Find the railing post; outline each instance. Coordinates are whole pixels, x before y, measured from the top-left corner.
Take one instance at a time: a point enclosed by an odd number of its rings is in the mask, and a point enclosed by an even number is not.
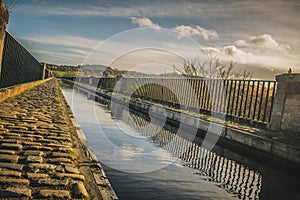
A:
[[[299,132],[300,128],[300,122],[299,124],[300,114],[300,74],[293,74],[289,73],[287,74],[283,74],[276,76],[277,85],[277,89],[272,113],[272,119],[271,130],[286,130],[295,131]]]
[[[89,85],[92,85],[93,81],[93,76],[90,76],[89,79]]]
[[[2,66],[2,57],[4,45],[5,34],[6,28],[6,24],[7,26],[9,16],[8,11],[3,1],[1,0],[0,1],[0,74],[1,76]]]
[[[44,80],[45,79],[46,71],[47,64],[45,63],[44,62],[43,69],[42,80]]]

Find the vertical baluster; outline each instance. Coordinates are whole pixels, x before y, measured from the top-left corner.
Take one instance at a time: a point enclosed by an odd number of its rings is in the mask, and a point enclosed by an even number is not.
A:
[[[191,81],[191,90],[189,90],[193,93],[190,95],[190,106],[193,107],[194,107],[195,99],[195,78],[192,78]]]
[[[216,112],[220,112],[220,110],[222,106],[222,100],[224,87],[223,89],[222,85],[222,81],[224,80],[219,79],[221,80],[217,80],[217,84],[216,97]]]
[[[257,103],[258,100],[259,90],[260,81],[257,81],[256,94],[254,105],[254,108],[252,120],[255,120]]]
[[[273,82],[273,86],[272,95],[271,104],[270,108],[269,115],[268,123],[271,123],[272,111],[274,102],[275,92],[276,87],[277,83],[275,82]]]
[[[211,110],[214,112],[216,112],[217,102],[216,103],[217,99],[218,93],[217,95],[218,87],[218,81],[219,80],[215,79],[211,81],[213,81],[213,86],[212,105]]]
[[[210,80],[210,84],[209,95],[209,110],[212,111],[213,101],[214,96],[213,98],[214,93],[213,95],[214,89],[214,82],[211,78]]]
[[[241,83],[243,83],[242,86],[242,91],[240,105],[238,116],[241,117],[243,117],[241,115],[243,102],[244,98],[245,85],[246,81],[245,80]]]
[[[246,81],[247,83],[246,96],[244,106],[243,119],[246,115],[247,105],[248,101],[249,89],[250,85],[250,81]]]
[[[187,86],[186,90],[187,94],[186,97],[187,95],[187,106],[191,106],[192,104],[191,105],[192,100],[192,96],[194,96],[190,93],[192,93],[193,84],[191,83],[193,83],[193,79],[191,78],[189,78],[187,82]]]
[[[231,84],[228,83],[229,86],[230,84],[229,88],[228,95],[228,99],[226,111],[226,114],[229,114],[230,113],[230,109],[231,97],[232,90],[233,80],[228,80],[230,83]]]
[[[206,85],[205,90],[205,110],[210,110],[208,109],[209,99],[209,91],[210,83],[209,79],[206,79],[205,81]]]
[[[204,95],[205,87],[205,83],[204,79],[199,80],[200,82],[200,107],[199,105],[200,109],[204,109]]]
[[[193,87],[194,91],[192,92],[194,92],[193,107],[197,108],[199,106],[197,105],[198,99],[198,81],[195,77],[193,81],[194,83],[194,89]]]
[[[236,97],[235,95],[236,91],[236,88],[237,80],[233,80],[234,82],[234,86],[232,98],[231,103],[230,115],[233,115],[233,110]]]
[[[226,108],[227,109],[226,105],[227,106],[228,95],[229,81],[224,79],[223,82],[223,86],[221,86],[225,88],[224,89],[222,96],[222,100],[223,98],[222,103],[222,108],[221,113],[222,113],[226,114],[227,112]]]
[[[271,82],[268,81],[267,83],[268,83],[267,87],[267,91],[265,100],[265,104],[263,116],[263,120],[261,121],[265,122],[267,115],[267,110],[269,98],[269,94],[270,86]]]
[[[258,116],[257,120],[260,121],[261,117],[261,113],[263,100],[264,96],[265,85],[265,81],[263,81],[261,91],[260,100],[259,107]]]
[[[251,119],[251,113],[253,116],[252,110],[252,106],[253,98],[255,97],[253,97],[255,85],[255,81],[252,81],[252,86],[250,100],[249,106],[248,119]]]
[[[238,116],[238,109],[240,102],[240,91],[241,81],[240,80],[236,81],[238,82],[238,91],[237,89],[238,92],[236,98],[236,99],[235,114],[234,114],[237,118]]]
[[[186,106],[190,105],[188,103],[189,100],[188,93],[189,79],[185,79],[184,84],[184,93],[185,101],[184,105]]]
[[[207,83],[206,94],[206,110],[210,110],[210,99],[211,85],[211,80],[209,79],[207,79]]]
[[[199,108],[200,108],[200,103],[201,105],[200,101],[201,103],[201,81],[198,77],[197,80],[197,103],[196,107]]]
[[[174,83],[173,82],[172,87],[174,91],[174,99],[175,101],[174,102],[178,103],[178,99],[179,101],[178,97],[179,91],[178,90],[179,84],[178,83],[178,79],[176,78],[175,77],[173,81]]]

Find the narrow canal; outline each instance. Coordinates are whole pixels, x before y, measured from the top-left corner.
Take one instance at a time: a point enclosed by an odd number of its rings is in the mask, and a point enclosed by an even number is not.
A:
[[[149,123],[145,117],[123,110],[119,110],[121,118],[112,117],[110,111],[106,106],[88,99],[84,94],[62,85],[62,90],[74,113],[75,117],[97,157],[100,161],[112,185],[120,199],[300,199],[299,188],[299,173],[286,169],[278,168],[272,164],[259,161],[245,156],[220,146],[216,145],[211,152],[201,147],[202,140],[196,137],[192,142],[175,134],[174,128],[168,127],[161,129],[159,125]]]

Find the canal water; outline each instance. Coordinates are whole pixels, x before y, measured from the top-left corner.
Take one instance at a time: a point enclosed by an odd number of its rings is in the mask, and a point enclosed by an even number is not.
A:
[[[201,147],[202,139],[197,137],[192,140],[187,138],[180,137],[176,132],[176,128],[167,126],[162,127],[160,122],[149,123],[149,117],[122,109],[118,110],[118,116],[112,116],[110,110],[107,106],[88,99],[84,94],[62,85],[62,90],[73,111],[76,118],[95,154],[100,161],[115,191],[120,199],[273,199],[300,199],[299,186],[299,174],[288,168],[277,167],[276,165],[243,155],[223,147],[216,145],[211,152]]]

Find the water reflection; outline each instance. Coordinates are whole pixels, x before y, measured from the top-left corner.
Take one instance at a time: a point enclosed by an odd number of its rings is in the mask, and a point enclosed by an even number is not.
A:
[[[232,160],[227,159],[218,155],[214,152],[209,151],[204,148],[202,148],[200,143],[189,141],[181,137],[176,134],[176,129],[167,126],[163,129],[159,126],[149,126],[149,117],[141,114],[130,112],[125,109],[119,109],[119,116],[113,116],[119,118],[135,129],[135,131],[140,132],[142,136],[149,137],[154,144],[167,151],[174,156],[177,157],[186,162],[185,165],[191,168],[199,170],[197,173],[203,179],[217,183],[218,186],[233,194],[240,199],[259,199],[259,195],[261,190],[262,180],[261,174],[253,170]]]

